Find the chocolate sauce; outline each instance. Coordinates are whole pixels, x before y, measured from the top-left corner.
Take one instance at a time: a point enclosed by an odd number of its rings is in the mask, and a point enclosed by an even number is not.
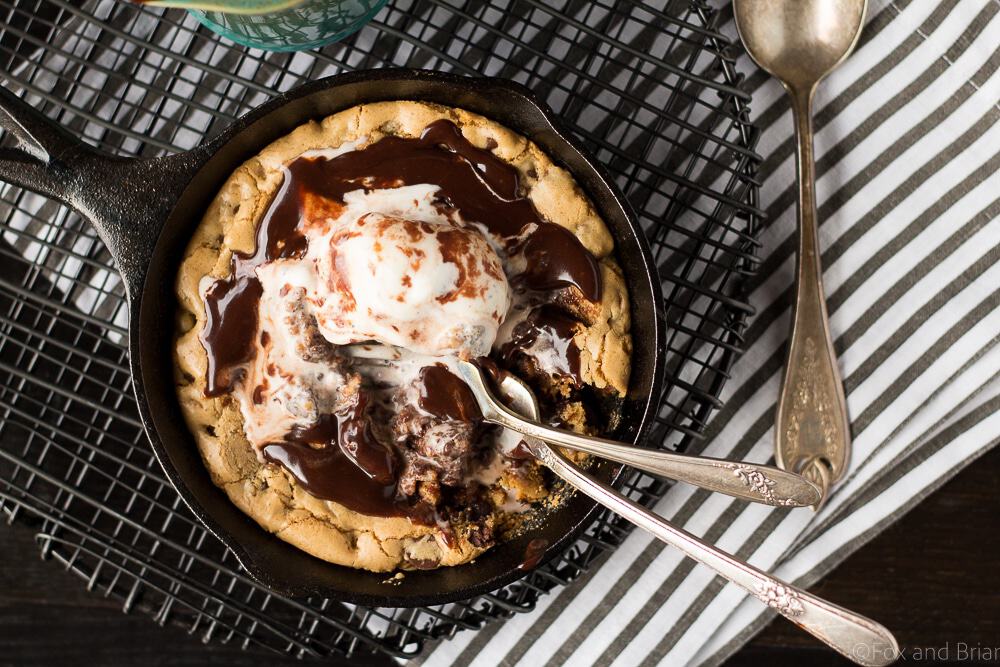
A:
[[[601,300],[602,286],[599,269],[591,254],[584,249],[575,235],[567,229],[555,224],[546,224],[538,228],[524,243],[521,252],[527,262],[527,270],[517,278],[535,290],[552,290],[571,285],[576,285],[587,299],[596,302]]]
[[[474,395],[465,382],[453,374],[444,365],[435,365],[422,368],[419,377],[420,382],[418,404],[421,409],[437,418],[466,422],[480,421],[482,416]]]
[[[512,362],[522,353],[534,359],[543,372],[570,377],[581,383],[580,364],[580,351],[573,339],[578,327],[579,323],[552,305],[542,305],[531,311],[526,320],[514,327],[511,340],[502,346],[501,354],[508,363]]]
[[[286,257],[300,256],[306,248],[305,237],[298,228],[298,214],[294,219],[275,214],[273,205],[257,229],[254,252],[249,254],[237,252],[232,255],[231,274],[227,279],[216,281],[205,293],[206,325],[199,336],[209,358],[205,396],[218,396],[229,392],[241,376],[238,367],[252,360],[256,350],[254,338],[256,334],[262,286],[256,276],[255,269],[268,261]],[[287,177],[275,200],[279,204],[289,199],[287,191],[298,186]]]
[[[241,379],[243,372],[237,368],[252,360],[256,349],[255,344],[259,300],[263,289],[256,278],[240,277],[235,280],[217,281],[210,287],[205,296],[206,310],[206,323],[200,335],[208,360],[206,396],[217,396],[230,391],[234,383]]]
[[[488,357],[481,357],[475,360],[475,364],[486,373],[490,387],[501,400],[505,404],[509,407],[515,399],[506,391],[503,383],[506,378],[513,375],[506,370],[501,368],[494,360]]]
[[[518,171],[488,151],[476,148],[463,137],[459,129],[450,121],[443,120],[430,124],[418,139],[388,136],[360,150],[348,152],[333,158],[315,157],[299,157],[288,165],[284,184],[268,211],[265,223],[290,236],[298,227],[303,194],[307,193],[336,202],[343,202],[344,194],[359,189],[369,190],[427,183],[439,186],[441,202],[462,212],[463,218],[483,224],[493,233],[505,238],[517,236],[527,224],[545,224],[529,200],[518,196]]]
[[[317,423],[305,429],[297,429],[287,435],[285,442],[269,443],[263,449],[263,456],[267,461],[279,464],[288,470],[302,487],[315,497],[336,502],[356,511],[375,516],[417,516],[421,514],[397,498],[396,483],[399,465],[396,452],[373,436],[369,417],[366,412],[367,396],[362,393],[353,409],[341,415],[326,414],[321,416]]]
[[[508,372],[500,368],[496,361],[488,357],[481,357],[474,360],[475,364],[488,375],[493,384],[495,389],[499,387]]]
[[[521,564],[519,564],[518,569],[523,570],[530,570],[535,568],[539,563],[546,550],[549,545],[549,541],[545,539],[532,539],[526,547]]]
[[[387,485],[395,483],[398,464],[396,452],[389,446],[376,439],[372,433],[370,418],[367,413],[368,397],[367,392],[360,392],[358,399],[353,408],[340,414],[323,414],[314,426],[304,429],[296,429],[289,435],[288,440],[306,443],[339,446],[346,456],[373,481]]]
[[[507,457],[516,461],[530,460],[535,458],[526,442],[522,440],[511,450],[506,455]]]
[[[369,477],[349,459],[339,447],[329,445],[317,449],[300,442],[281,442],[266,445],[263,449],[264,458],[287,469],[307,492],[318,498],[337,502],[356,511],[375,516],[401,516],[406,514],[405,510],[397,500],[395,484],[380,484]]]

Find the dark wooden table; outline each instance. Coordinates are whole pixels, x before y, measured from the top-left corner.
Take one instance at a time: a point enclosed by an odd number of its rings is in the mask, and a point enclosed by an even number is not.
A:
[[[978,647],[983,664],[1000,664],[1000,449],[996,449],[972,465],[883,534],[857,552],[813,590],[819,594],[876,618],[894,631],[904,648],[905,664],[920,664],[933,648],[939,657],[955,662]],[[85,592],[81,581],[61,571],[57,564],[41,561],[31,532],[22,526],[0,527],[0,665],[23,667],[34,665],[141,665],[145,667],[202,664],[224,667],[242,665],[277,667],[303,663],[265,653],[241,651],[238,647],[204,643],[176,627],[161,628],[142,615],[122,615],[118,602]],[[729,666],[816,666],[849,664],[788,623],[780,620],[772,624],[729,662]],[[353,663],[374,667],[393,663],[367,659]],[[346,664],[331,659],[326,665]]]

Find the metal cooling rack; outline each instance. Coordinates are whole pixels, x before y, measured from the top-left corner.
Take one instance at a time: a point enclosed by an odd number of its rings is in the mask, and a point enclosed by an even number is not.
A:
[[[13,0],[0,5],[0,77],[7,86],[93,144],[120,154],[150,156],[192,147],[271,95],[307,80],[350,69],[396,65],[500,76],[520,81],[543,97],[612,172],[639,212],[663,276],[669,327],[666,388],[651,444],[684,448],[704,428],[739,348],[748,308],[741,292],[742,279],[755,269],[755,239],[758,229],[755,132],[748,120],[748,95],[740,90],[730,42],[719,31],[717,13],[701,0],[647,4],[606,0],[395,0],[355,37],[313,53],[277,54],[240,48],[209,33],[184,12],[156,10],[113,0]],[[131,394],[124,339],[126,324],[122,287],[103,245],[76,214],[52,202],[9,186],[0,186],[0,507],[8,518],[33,525],[42,551],[102,594],[122,600],[124,611],[139,610],[212,639],[262,646],[293,655],[417,655],[428,641],[532,609],[539,596],[571,581],[625,538],[629,526],[605,515],[558,560],[495,593],[445,606],[404,610],[359,608],[321,599],[292,600],[273,595],[242,573],[231,554],[196,521],[164,478],[143,436]],[[659,497],[667,485],[637,473],[624,486],[633,497],[648,503]]]

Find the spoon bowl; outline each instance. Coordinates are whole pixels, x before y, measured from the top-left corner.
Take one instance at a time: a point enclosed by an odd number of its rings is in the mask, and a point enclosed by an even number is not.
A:
[[[823,493],[819,487],[799,475],[770,466],[635,447],[625,443],[549,427],[538,422],[538,402],[532,390],[524,381],[510,373],[503,373],[497,387],[503,398],[503,403],[494,397],[480,367],[472,362],[458,361],[459,373],[473,394],[485,421],[499,425],[528,437],[634,467],[655,476],[672,479],[748,501],[786,507],[809,507],[820,501]]]
[[[867,5],[866,0],[734,0],[734,10],[737,30],[749,54],[760,67],[790,87],[810,89],[842,62],[853,49],[860,36]]]

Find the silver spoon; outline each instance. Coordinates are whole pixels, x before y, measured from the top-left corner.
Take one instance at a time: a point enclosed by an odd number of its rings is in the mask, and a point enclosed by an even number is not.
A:
[[[749,54],[760,67],[781,81],[790,96],[796,132],[799,197],[799,236],[797,288],[787,361],[776,416],[776,460],[783,469],[799,472],[818,484],[826,498],[831,485],[841,478],[848,465],[851,443],[845,398],[830,331],[822,281],[815,195],[812,117],[812,97],[818,83],[849,55],[859,39],[867,4],[866,0],[733,0],[736,28]]]
[[[475,364],[456,360],[461,374],[475,396],[485,420],[517,432],[613,461],[626,464],[654,475],[685,482],[753,502],[790,507],[813,506],[821,497],[820,489],[802,476],[769,466],[645,449],[605,439],[580,435],[546,426],[526,419],[510,410],[491,395],[481,371]],[[373,343],[360,343],[341,347],[340,351],[357,365],[369,367],[376,377],[413,360],[406,350]],[[507,384],[528,400],[535,401],[533,391],[517,377],[511,376]]]
[[[484,420],[531,437],[634,467],[654,475],[688,483],[745,500],[767,504],[792,507],[806,507],[814,505],[822,497],[819,488],[799,475],[768,466],[640,448],[603,438],[580,435],[569,431],[552,428],[525,418],[494,398],[479,367],[471,362],[459,361],[458,366],[462,377],[476,398]],[[515,395],[519,403],[537,403],[531,389],[521,379],[505,373],[504,390]]]
[[[681,550],[684,554],[744,589],[809,633],[857,664],[878,667],[892,663],[900,652],[893,635],[880,624],[784,582],[706,543],[586,474],[554,448],[529,436],[525,440],[530,452],[567,483],[665,543]],[[538,404],[532,393],[523,391],[521,381],[507,373],[498,387],[514,410],[535,423],[539,416]],[[462,362],[461,371],[476,371],[475,375],[482,379],[474,365]]]

